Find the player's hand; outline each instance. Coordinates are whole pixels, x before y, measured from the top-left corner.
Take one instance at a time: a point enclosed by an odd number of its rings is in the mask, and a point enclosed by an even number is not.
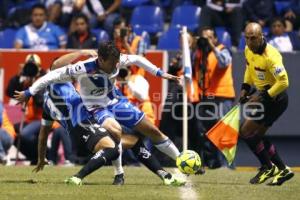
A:
[[[23,102],[27,103],[29,99],[30,98],[25,95],[25,91],[15,91],[14,97],[18,102],[18,104],[25,103]]]
[[[46,160],[42,160],[44,161],[38,161],[37,166],[34,168],[32,172],[36,172],[36,173],[43,170],[45,165],[48,165],[48,161]]]
[[[94,50],[81,50],[81,54],[84,56],[91,57],[97,57],[98,55],[96,51]]]
[[[177,76],[172,75],[168,73],[164,72],[162,75],[162,78],[175,81],[178,83],[180,83],[181,78]]]

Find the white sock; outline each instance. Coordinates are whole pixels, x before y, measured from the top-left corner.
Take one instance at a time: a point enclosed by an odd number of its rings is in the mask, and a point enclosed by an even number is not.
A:
[[[168,137],[167,139],[158,144],[155,145],[157,149],[165,154],[174,160],[176,160],[177,157],[180,153],[178,149],[174,144]]]
[[[121,141],[118,146],[120,151],[120,155],[119,156],[116,160],[112,161],[112,165],[114,166],[114,175],[116,175],[123,174],[124,172],[124,170],[122,166],[122,146]]]

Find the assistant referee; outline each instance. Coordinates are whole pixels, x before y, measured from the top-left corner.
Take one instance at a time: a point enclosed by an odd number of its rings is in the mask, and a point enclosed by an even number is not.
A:
[[[286,166],[280,157],[274,145],[264,137],[264,136],[270,126],[281,116],[288,106],[288,96],[286,91],[289,85],[288,75],[282,62],[282,56],[274,47],[267,43],[263,35],[261,26],[257,23],[250,23],[245,27],[246,48],[245,46],[246,69],[239,102],[244,103],[246,99],[250,100],[244,105],[248,105],[253,109],[250,115],[246,117],[246,119],[241,128],[240,134],[251,150],[259,160],[261,164],[257,175],[250,180],[250,184],[260,184],[264,182],[269,178],[274,177],[272,181],[267,185],[280,185],[294,176],[294,174],[289,167]],[[259,92],[250,96],[250,92],[253,87]],[[254,103],[261,106],[261,112],[258,112],[257,106],[253,106]]]

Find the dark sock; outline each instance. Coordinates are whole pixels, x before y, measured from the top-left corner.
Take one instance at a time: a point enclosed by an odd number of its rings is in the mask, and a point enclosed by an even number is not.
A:
[[[273,168],[272,167],[272,163],[269,156],[268,152],[264,146],[264,144],[261,138],[257,136],[251,136],[253,137],[246,138],[244,139],[247,144],[253,153],[256,155],[260,162],[262,166],[266,166],[269,169]]]
[[[287,167],[286,166],[280,157],[274,145],[269,141],[265,139],[264,140],[264,145],[266,150],[267,150],[271,160],[278,168],[279,170],[283,170]]]
[[[115,148],[108,148],[98,151],[88,162],[75,176],[82,179],[99,168],[103,166],[106,162],[113,160],[117,158],[119,154],[117,145]]]
[[[143,163],[146,167],[161,178],[165,178],[164,177],[168,178],[171,174],[165,171],[160,164],[156,157],[150,153],[150,152],[144,144],[142,140],[143,139],[139,139],[135,145],[136,146],[132,147],[132,150],[137,157],[139,161]]]

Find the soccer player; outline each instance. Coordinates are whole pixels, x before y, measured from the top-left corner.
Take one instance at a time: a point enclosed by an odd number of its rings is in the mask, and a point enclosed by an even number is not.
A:
[[[87,151],[94,154],[92,158],[88,162],[77,174],[65,180],[66,184],[82,185],[82,179],[108,162],[115,159],[119,156],[119,151],[118,146],[114,139],[110,135],[108,131],[96,123],[91,121],[91,116],[82,104],[80,97],[71,83],[56,83],[58,84],[53,84],[47,87],[47,91],[45,95],[43,108],[42,125],[40,130],[38,146],[38,162],[37,167],[33,170],[37,172],[43,169],[44,165],[48,163],[45,161],[47,137],[52,128],[52,125],[55,120],[59,122],[72,136],[76,138],[75,142],[78,142],[78,149],[82,151]]]
[[[100,125],[112,134],[116,138],[120,139],[122,132],[121,125],[139,132],[150,138],[158,149],[170,157],[175,160],[179,153],[177,148],[170,139],[149,121],[139,109],[134,106],[118,91],[114,85],[115,79],[118,74],[120,67],[125,67],[131,65],[136,65],[143,68],[153,75],[168,79],[179,81],[179,77],[174,76],[164,72],[158,68],[146,59],[140,56],[121,54],[112,42],[106,42],[99,45],[97,57],[78,62],[72,65],[72,62],[82,56],[83,51],[79,51],[65,55],[54,62],[54,68],[59,68],[50,72],[38,80],[27,91],[16,91],[15,98],[21,102],[23,102],[40,90],[50,84],[56,82],[78,80],[80,87],[80,93],[84,104],[90,113],[93,113],[94,117],[99,125]]]
[[[241,128],[240,134],[251,150],[259,160],[262,166],[260,167],[257,175],[249,181],[252,184],[260,184],[264,182],[269,178],[274,177],[272,181],[267,185],[280,185],[294,176],[294,174],[288,166],[287,167],[280,157],[274,145],[264,137],[268,129],[282,114],[286,109],[288,105],[288,96],[286,90],[289,86],[288,75],[282,62],[282,56],[274,47],[267,43],[262,33],[262,29],[260,25],[256,23],[249,23],[245,29],[246,46],[245,50],[246,64],[246,69],[240,97],[240,102],[243,102],[249,95],[252,85],[258,90],[258,94],[251,95],[249,101],[251,103],[260,103],[263,107],[262,112],[259,112],[256,106],[251,113],[246,119]]]
[[[39,137],[38,150],[38,163],[35,169],[36,172],[43,169],[44,165],[48,163],[45,161],[47,137],[51,129],[54,120],[58,121],[76,140],[79,151],[93,153],[92,148],[95,151],[99,152],[98,148],[101,148],[103,152],[103,156],[96,160],[89,161],[83,169],[75,175],[66,180],[66,183],[70,184],[81,185],[84,177],[102,166],[107,162],[111,160],[109,156],[103,157],[108,150],[103,147],[108,142],[113,142],[106,138],[107,132],[93,121],[92,117],[85,108],[78,93],[76,91],[72,84],[68,83],[57,83],[49,86],[44,98],[44,108],[43,113],[42,126]],[[145,166],[162,179],[164,184],[177,186],[184,185],[186,182],[165,171],[160,164],[154,155],[152,155],[144,144],[141,139],[134,135],[129,135],[123,134],[122,137],[127,148],[131,148],[138,158]],[[94,146],[95,143],[99,146]]]

